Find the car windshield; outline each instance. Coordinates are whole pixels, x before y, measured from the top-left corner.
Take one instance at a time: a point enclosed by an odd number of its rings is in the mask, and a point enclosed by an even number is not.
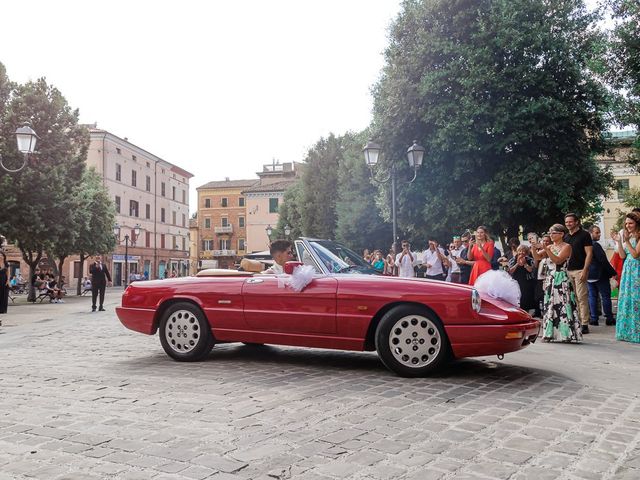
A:
[[[337,242],[326,240],[310,241],[310,244],[319,258],[330,272],[339,273],[356,272],[370,274],[379,274],[376,270],[362,258],[357,254],[345,246]]]

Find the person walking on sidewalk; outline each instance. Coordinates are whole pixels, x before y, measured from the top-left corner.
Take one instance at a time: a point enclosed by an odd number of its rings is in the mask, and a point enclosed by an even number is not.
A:
[[[580,220],[576,213],[569,213],[565,215],[565,226],[569,232],[564,236],[564,241],[571,246],[571,255],[568,262],[568,273],[573,285],[576,296],[577,306],[580,320],[582,325],[581,329],[583,334],[589,334],[589,324],[590,316],[588,298],[588,290],[587,283],[590,265],[592,260],[593,250],[591,235],[581,227]]]
[[[591,264],[589,268],[588,285],[588,293],[590,312],[590,325],[599,325],[597,304],[599,295],[601,298],[603,312],[605,316],[607,325],[615,325],[612,309],[610,278],[616,276],[616,271],[608,260],[605,251],[599,242],[601,235],[601,231],[598,226],[592,225],[589,229],[593,244],[593,256]]]
[[[99,311],[106,311],[103,307],[105,292],[107,282],[110,287],[112,280],[110,274],[106,266],[102,263],[102,259],[99,255],[94,258],[94,262],[90,267],[89,272],[91,276],[92,294],[92,312],[96,312],[96,300],[99,294]]]

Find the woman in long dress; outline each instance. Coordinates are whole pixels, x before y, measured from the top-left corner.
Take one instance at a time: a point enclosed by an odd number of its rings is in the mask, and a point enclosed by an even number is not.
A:
[[[618,340],[640,343],[640,213],[632,212],[626,215],[624,228],[621,235],[616,236],[619,255],[624,261],[619,291],[617,316],[616,321],[616,336]]]
[[[480,226],[476,228],[475,241],[472,239],[470,243],[467,256],[467,260],[474,262],[471,272],[469,282],[470,285],[474,285],[478,277],[491,269],[491,262],[494,252],[494,243],[490,237],[487,228],[483,226]]]
[[[563,241],[566,230],[562,224],[554,224],[549,231],[553,244],[549,245],[536,244],[536,248],[542,246],[546,255],[550,260],[548,274],[544,281],[543,338],[547,341],[561,341],[565,342],[578,341],[582,340],[581,326],[577,312],[576,297],[573,285],[568,275],[567,264],[572,251],[571,246]]]
[[[528,247],[524,245],[519,245],[516,250],[515,255],[508,261],[508,273],[517,281],[521,291],[520,306],[523,310],[528,311],[536,308],[535,296],[536,276],[536,272],[533,258],[529,255],[530,251]]]

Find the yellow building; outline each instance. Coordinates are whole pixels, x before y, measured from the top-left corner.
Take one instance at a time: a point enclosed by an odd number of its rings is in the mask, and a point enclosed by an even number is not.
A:
[[[232,268],[246,252],[246,212],[245,197],[241,192],[257,183],[258,179],[246,180],[232,180],[228,178],[222,181],[214,181],[197,188],[198,196],[198,210],[197,214],[198,236],[198,269],[211,268]]]
[[[615,226],[621,213],[630,210],[624,203],[624,198],[625,192],[632,188],[640,188],[640,174],[629,166],[628,161],[630,155],[632,151],[632,146],[637,136],[637,132],[632,130],[611,132],[613,147],[607,154],[597,159],[601,165],[610,167],[617,183],[617,187],[603,202],[603,215],[600,222],[600,227],[603,233],[601,242],[606,245],[607,249],[612,251],[614,247],[610,239],[609,233]]]

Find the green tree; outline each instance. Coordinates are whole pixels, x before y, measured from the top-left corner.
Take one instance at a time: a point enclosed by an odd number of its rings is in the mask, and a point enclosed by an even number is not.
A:
[[[381,248],[385,253],[392,242],[391,225],[382,218],[377,202],[378,189],[372,182],[371,173],[364,160],[362,149],[367,140],[368,132],[362,132],[358,134],[346,133],[342,139],[343,148],[338,170],[338,188],[336,206],[337,227],[335,238],[357,251],[361,251],[366,248]],[[380,199],[384,203],[385,198]]]
[[[20,248],[24,260],[30,267],[30,278],[45,252],[49,250],[73,228],[68,212],[73,206],[73,193],[79,184],[84,168],[89,139],[86,129],[78,125],[78,111],[71,108],[59,90],[47,84],[44,78],[14,87],[9,96],[0,125],[4,163],[13,168],[22,163],[22,155],[17,150],[14,134],[16,128],[28,121],[40,137],[37,144],[37,153],[32,156],[24,169],[16,173],[0,172],[0,191],[4,192],[0,197],[0,230]],[[32,287],[29,298],[34,299],[34,292]]]
[[[296,238],[305,235],[302,219],[303,191],[303,186],[302,181],[298,181],[289,186],[285,192],[282,205],[279,208],[279,217],[278,224],[274,230],[273,238],[285,238],[284,228],[288,225],[291,229],[290,238]]]
[[[598,196],[605,195],[614,179],[595,164],[595,153],[602,149],[602,131],[609,102],[606,90],[589,71],[603,40],[594,27],[596,15],[588,12],[582,0],[549,0],[541,3],[522,0],[406,0],[392,27],[383,75],[374,90],[374,131],[389,159],[404,159],[407,146],[416,138],[426,149],[424,165],[415,183],[398,191],[399,227],[423,237],[430,234],[448,235],[482,223],[502,235],[514,235],[521,225],[526,231],[542,230],[562,218],[563,212],[572,211],[585,215],[599,208]]]
[[[75,200],[77,207],[77,229],[72,251],[80,256],[80,268],[77,285],[77,295],[81,295],[82,291],[81,281],[84,275],[84,261],[91,256],[111,252],[115,249],[116,241],[112,231],[115,223],[115,209],[107,189],[103,184],[101,176],[92,168],[85,171],[80,187],[75,196]]]
[[[613,32],[611,43],[609,77],[613,86],[624,93],[622,102],[618,112],[618,121],[624,125],[632,125],[640,131],[640,3],[636,0],[609,0],[614,18],[617,22]],[[640,173],[640,134],[635,140],[633,152],[629,159],[631,165]]]
[[[309,151],[306,157],[304,170],[302,174],[302,201],[301,208],[302,230],[306,235],[323,238],[334,238],[337,220],[336,213],[336,207],[338,176],[338,169],[342,153],[342,137],[337,137],[332,133],[326,138],[321,138]]]

